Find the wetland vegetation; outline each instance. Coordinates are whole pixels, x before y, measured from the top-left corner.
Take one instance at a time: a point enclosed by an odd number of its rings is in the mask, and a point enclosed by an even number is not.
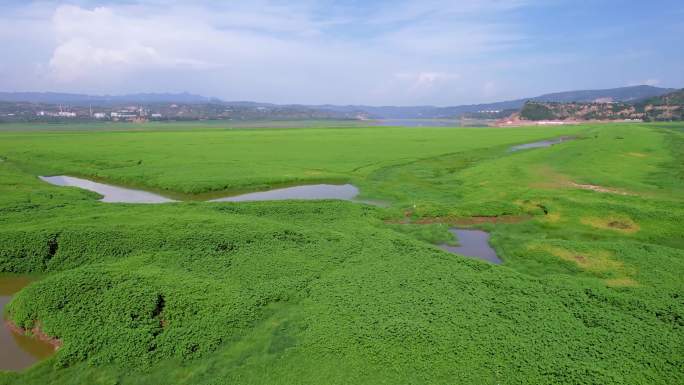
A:
[[[0,372],[0,384],[207,384],[320,383],[627,384],[676,384],[684,381],[684,124],[618,124],[520,128],[374,127],[226,130],[194,124],[157,128],[97,130],[8,129],[0,133],[0,273],[40,274],[40,278],[16,293],[4,308],[6,318],[19,328],[38,331],[61,342],[56,354],[22,371]],[[385,208],[337,199],[242,202],[205,202],[210,199],[303,184],[351,184],[359,189],[358,199],[388,202]],[[99,202],[101,195],[87,190],[54,186],[37,178],[42,175],[67,175],[161,194],[178,201],[160,205]],[[490,244],[504,264],[498,265],[446,252],[439,245],[458,246],[449,229],[455,226],[488,231]],[[511,152],[510,147],[562,137],[576,138],[551,146]]]

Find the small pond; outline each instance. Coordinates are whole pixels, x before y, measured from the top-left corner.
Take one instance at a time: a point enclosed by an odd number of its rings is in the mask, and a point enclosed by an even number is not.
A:
[[[486,232],[479,230],[469,230],[453,228],[449,230],[458,240],[459,246],[441,245],[441,248],[449,252],[468,257],[484,260],[496,264],[502,264],[503,262],[496,254],[495,250],[489,245],[489,241],[490,235]]]
[[[558,144],[568,141],[575,140],[575,137],[567,136],[562,136],[562,137],[540,141],[529,143],[517,145],[513,146],[509,148],[509,152],[514,152],[529,149],[549,147]]]
[[[48,357],[55,353],[55,348],[50,344],[41,340],[17,333],[10,328],[4,319],[0,329],[0,370],[20,370],[28,367],[40,360]],[[0,313],[4,315],[4,308],[10,301],[12,295],[31,282],[31,278],[18,275],[10,275],[0,274]]]
[[[353,200],[359,193],[359,189],[351,184],[338,185],[326,184],[316,184],[314,185],[305,185],[244,194],[212,200],[212,202],[234,202],[255,201],[278,200],[293,200],[291,199],[306,200],[335,199],[344,200]]]
[[[47,177],[41,176],[40,179],[48,183],[59,186],[68,187],[77,187],[98,193],[103,196],[101,202],[118,203],[162,203],[173,202],[173,200],[156,194],[144,191],[132,189],[109,185],[88,180],[69,176],[51,176]]]

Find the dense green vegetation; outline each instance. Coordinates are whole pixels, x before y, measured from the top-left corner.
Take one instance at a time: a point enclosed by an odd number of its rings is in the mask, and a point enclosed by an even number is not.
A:
[[[476,128],[458,130],[439,128],[408,129],[400,128],[325,129],[287,130],[187,131],[104,132],[14,133],[5,133],[0,144],[0,154],[23,169],[36,174],[67,174],[98,178],[125,185],[138,186],[167,191],[193,194],[225,190],[231,191],[261,189],[280,184],[361,178],[386,165],[414,160],[419,158],[535,140],[549,136],[548,132],[539,128],[511,131]],[[558,135],[572,132],[572,128],[557,131]]]
[[[355,127],[368,127],[368,122],[359,120],[319,120],[307,119],[305,120],[258,120],[236,121],[214,120],[189,121],[180,123],[171,121],[167,122],[131,122],[127,123],[107,122],[73,122],[67,121],[50,123],[46,122],[33,122],[29,124],[21,122],[0,124],[0,131],[10,132],[53,131],[155,131],[186,131],[191,129],[204,130],[214,129],[219,130],[228,130],[254,128],[267,128],[271,129],[288,128],[314,128],[321,127],[332,128]]]
[[[400,128],[264,130],[208,130],[61,132],[0,132],[0,272],[44,273],[46,277],[20,291],[9,306],[8,317],[21,326],[39,326],[65,343],[55,356],[22,373],[0,373],[0,384],[167,384],[282,383],[665,384],[684,383],[684,229],[684,125],[620,124],[553,128],[490,129]],[[329,180],[354,182],[366,198],[391,202],[389,209],[341,201],[233,203],[184,202],[160,205],[105,204],[94,193],[47,185],[35,177],[47,174],[78,175],[178,194],[254,189],[283,184]],[[491,232],[493,245],[505,263],[498,266],[445,253],[430,244],[450,241],[445,223],[472,223]],[[571,134],[579,139],[548,148],[509,153],[509,145]],[[507,219],[466,220],[474,216],[500,216]]]
[[[639,104],[646,105],[652,105],[656,106],[669,105],[684,105],[684,89],[658,97],[650,98]]]
[[[553,112],[550,108],[543,104],[532,102],[527,102],[523,107],[520,112],[521,117],[524,119],[534,121],[547,120],[551,120],[556,118]]]

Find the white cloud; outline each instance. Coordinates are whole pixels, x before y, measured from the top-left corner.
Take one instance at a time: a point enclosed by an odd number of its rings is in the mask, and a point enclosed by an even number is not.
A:
[[[407,27],[385,35],[381,37],[380,41],[398,51],[403,51],[411,54],[428,55],[454,55],[471,56],[507,49],[523,41],[524,37],[512,30],[508,30],[502,25],[488,25],[469,23],[454,24],[448,28],[437,25],[429,25],[413,27]]]
[[[455,23],[469,20],[482,19],[483,14],[494,17],[503,12],[515,10],[528,5],[541,2],[537,0],[463,0],[455,1],[424,0],[420,1],[403,1],[389,2],[376,13],[367,18],[367,22],[374,24],[387,24],[391,23],[398,24],[431,23],[437,22],[442,23],[450,21]]]
[[[49,62],[49,66],[56,81],[63,82],[85,81],[95,76],[102,77],[113,77],[140,70],[176,69],[205,70],[218,66],[216,64],[186,56],[181,53],[195,36],[191,34],[181,39],[174,24],[158,19],[139,18],[114,12],[111,8],[100,7],[90,10],[74,6],[59,6],[52,19],[57,43]],[[178,49],[170,49],[170,39],[177,39]]]
[[[483,87],[483,91],[482,93],[487,97],[493,97],[497,92],[497,86],[496,82],[489,80],[484,83]]]
[[[399,80],[404,81],[408,84],[408,90],[411,92],[428,91],[446,83],[459,79],[460,75],[452,73],[439,72],[423,71],[425,72],[409,73],[398,73],[394,76]]]
[[[652,78],[642,80],[638,81],[631,81],[627,83],[627,86],[637,86],[642,85],[655,86],[659,86],[661,83],[660,79]]]
[[[510,13],[539,0],[463,0],[459,1],[413,0],[365,4],[355,8],[307,0],[284,2],[277,0],[257,0],[253,2],[199,2],[144,0],[125,2],[82,0],[70,5],[60,2],[37,2],[0,13],[0,43],[11,46],[11,57],[21,57],[15,62],[3,60],[3,66],[12,76],[0,77],[0,89],[36,89],[75,92],[106,93],[187,91],[225,98],[296,103],[447,104],[494,98],[506,83],[497,82],[498,87],[483,87],[495,71],[496,63],[516,62],[500,56],[525,43],[528,38],[519,24],[509,17]],[[39,47],[34,53],[23,47]],[[101,4],[94,7],[83,4]]]
[[[505,17],[510,12],[531,4],[534,0],[468,0],[454,1],[422,0],[424,1],[391,2],[376,16],[370,16],[366,22],[372,25],[384,25],[393,27],[376,38],[381,45],[388,46],[397,51],[409,54],[432,55],[475,55],[498,51],[523,43],[526,37],[517,26]]]

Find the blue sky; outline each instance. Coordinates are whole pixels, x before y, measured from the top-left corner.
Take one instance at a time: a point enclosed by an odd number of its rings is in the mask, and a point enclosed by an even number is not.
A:
[[[115,94],[138,92],[190,92],[232,100],[250,100],[282,103],[404,105],[451,105],[496,101],[564,90],[606,88],[640,84],[684,88],[684,0],[625,1],[611,0],[492,0],[309,1],[305,0],[207,1],[89,1],[0,1],[0,43],[4,49],[0,66],[0,91],[49,91]]]

